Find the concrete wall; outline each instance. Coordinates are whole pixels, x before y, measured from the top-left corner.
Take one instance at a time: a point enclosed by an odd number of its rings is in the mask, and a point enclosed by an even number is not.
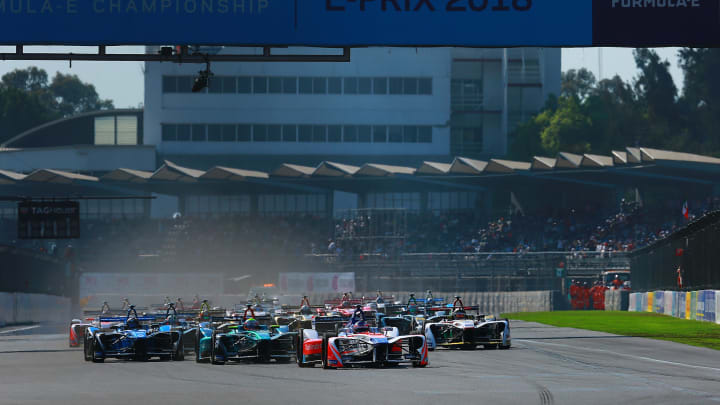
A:
[[[49,322],[54,323],[66,323],[70,321],[72,315],[71,310],[71,302],[69,298],[39,294],[7,293],[0,293],[0,326],[23,323]]]
[[[553,293],[549,291],[534,291],[530,292],[432,292],[436,298],[445,298],[447,303],[452,303],[455,295],[461,296],[465,306],[478,305],[481,313],[486,314],[498,315],[509,312],[536,312],[553,310]],[[82,307],[87,310],[99,310],[102,306],[103,301],[107,301],[111,308],[115,309],[121,306],[123,296],[114,294],[102,294],[93,296],[81,303]],[[216,295],[200,297],[209,300],[212,306],[230,309],[247,302],[248,295]],[[161,295],[129,295],[128,298],[131,303],[141,308],[159,306],[163,304],[165,296]],[[338,293],[326,293],[324,294],[313,294],[308,297],[312,305],[322,305],[325,300],[339,298]],[[410,292],[395,292],[383,291],[384,296],[392,295],[396,301],[407,302]],[[301,300],[301,294],[281,297],[281,303],[293,305],[299,305]],[[364,295],[368,297],[376,297],[376,292],[363,293],[355,292],[352,297],[359,298]],[[188,307],[192,304],[193,296],[182,296],[183,301]],[[416,293],[417,298],[423,298],[424,294]],[[174,300],[178,297],[169,297]]]

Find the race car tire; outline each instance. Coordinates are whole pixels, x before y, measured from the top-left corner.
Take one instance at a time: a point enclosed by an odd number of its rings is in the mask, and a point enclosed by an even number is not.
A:
[[[89,332],[86,331],[83,345],[84,355],[84,360],[87,361],[91,361],[92,359],[92,355],[90,351],[90,342],[92,338],[90,336]]]
[[[211,364],[216,365],[224,365],[226,361],[220,361],[216,360],[216,345],[217,337],[215,332],[213,332],[211,339],[211,351],[210,356]]]
[[[296,362],[300,368],[305,368],[314,367],[314,363],[305,363],[303,360],[304,354],[303,350],[304,350],[303,342],[304,344],[304,329],[298,329],[298,334],[296,338]]]
[[[91,341],[90,347],[91,353],[91,359],[93,363],[103,363],[105,358],[97,357],[97,352],[95,346],[97,344],[96,339],[98,338],[93,338]]]
[[[258,356],[257,361],[260,363],[268,363],[272,360],[270,342],[268,341],[260,341],[258,344]]]
[[[183,336],[184,335],[180,334],[180,337],[177,343],[177,348],[173,356],[172,360],[177,361],[184,361],[184,351],[183,340]]]
[[[323,336],[322,341],[321,348],[321,352],[322,368],[325,369],[331,369],[330,365],[329,365],[327,353],[328,349],[329,341],[328,336]]]
[[[196,329],[196,335],[194,351],[195,351],[195,359],[196,363],[200,363],[204,361],[200,358],[200,341],[201,337],[200,333],[200,329],[199,325]]]
[[[477,346],[476,344],[463,344],[461,347],[462,350],[476,350]]]
[[[498,347],[498,345],[494,344],[486,344],[488,345],[483,345],[484,350],[496,350]]]

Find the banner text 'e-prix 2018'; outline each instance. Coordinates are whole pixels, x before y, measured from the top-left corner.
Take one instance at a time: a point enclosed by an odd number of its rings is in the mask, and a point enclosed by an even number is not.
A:
[[[0,44],[13,45],[170,45],[179,44],[202,45],[235,45],[380,46],[473,46],[477,47],[542,46],[589,46],[595,44],[633,46],[633,34],[645,45],[651,45],[655,36],[666,45],[673,40],[689,42],[716,42],[719,25],[718,0],[0,0]]]

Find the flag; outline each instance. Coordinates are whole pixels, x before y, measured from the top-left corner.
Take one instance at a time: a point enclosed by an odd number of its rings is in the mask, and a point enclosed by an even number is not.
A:
[[[525,214],[523,208],[520,204],[519,200],[518,200],[513,192],[511,192],[511,203],[513,207],[513,211],[515,212],[519,212],[524,216]]]
[[[687,201],[685,201],[682,207],[682,215],[686,218],[684,219],[689,219],[689,211]]]

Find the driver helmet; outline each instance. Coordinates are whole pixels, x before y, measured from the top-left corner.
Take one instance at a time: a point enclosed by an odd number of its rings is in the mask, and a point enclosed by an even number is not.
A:
[[[309,306],[305,305],[303,305],[300,310],[300,314],[305,315],[311,315],[312,313],[312,311]]]
[[[138,329],[140,326],[140,324],[137,318],[133,317],[131,318],[129,318],[126,323],[126,327],[129,329]]]
[[[453,318],[456,319],[464,319],[466,314],[464,310],[460,308],[457,308],[453,313]]]
[[[365,321],[357,321],[353,326],[353,330],[355,333],[360,332],[367,332],[369,331],[369,327]]]
[[[249,319],[245,321],[244,326],[245,329],[248,330],[257,330],[259,329],[259,325],[258,321],[253,318],[249,318]]]

